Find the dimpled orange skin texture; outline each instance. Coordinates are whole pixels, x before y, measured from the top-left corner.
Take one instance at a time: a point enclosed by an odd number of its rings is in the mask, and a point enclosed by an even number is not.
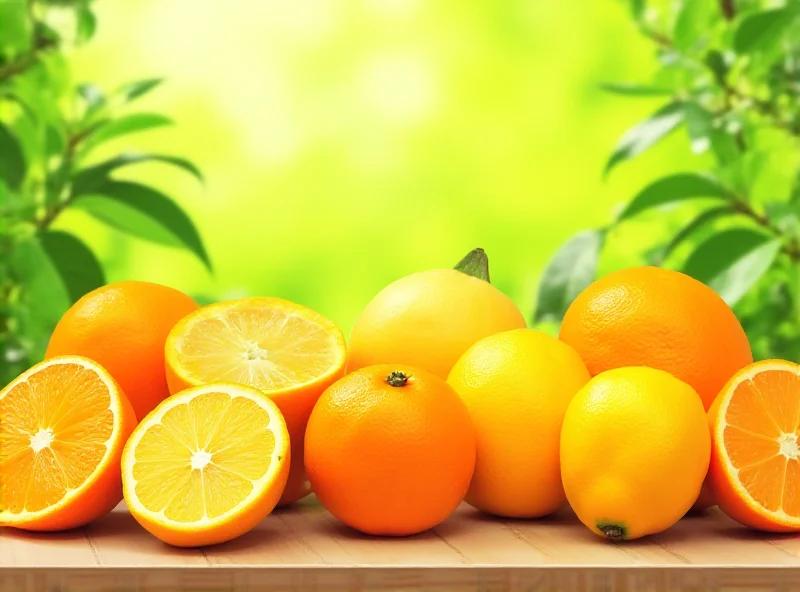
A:
[[[447,518],[460,503],[468,488],[475,464],[475,433],[467,409],[452,388],[436,375],[403,364],[373,366],[351,373],[325,391],[314,408],[307,427],[305,443],[305,463],[313,488],[324,507],[345,524],[367,534],[395,536],[411,535],[432,528]],[[402,371],[409,378],[406,386],[394,387],[385,382],[392,371]]]
[[[46,354],[47,358],[66,354],[81,355],[97,362],[107,370],[120,386],[132,405],[139,421],[169,395],[166,377],[164,348],[167,336],[175,324],[187,314],[198,308],[197,304],[186,294],[166,286],[147,282],[127,281],[107,285],[90,292],[80,299],[65,313],[53,332]]]
[[[512,300],[490,283],[452,269],[437,269],[411,274],[388,285],[369,303],[357,320],[352,330],[347,367],[348,372],[373,364],[390,363],[406,364],[422,368],[446,379],[451,368],[466,349],[481,338],[506,330],[526,327],[526,321]]]
[[[574,349],[553,337],[535,330],[515,329],[485,338],[473,345],[454,366],[448,380],[469,409],[477,435],[477,456],[475,472],[465,500],[472,506],[489,514],[517,518],[534,518],[552,514],[567,503],[561,480],[559,453],[560,430],[565,412],[572,398],[590,379],[589,372]]]
[[[700,396],[706,410],[732,375],[752,362],[752,352],[744,330],[729,306],[709,287],[680,272],[645,266],[614,272],[594,282],[575,299],[566,312],[558,337],[573,347],[582,358],[593,376],[610,369],[629,366],[647,366],[666,371],[692,386]]]

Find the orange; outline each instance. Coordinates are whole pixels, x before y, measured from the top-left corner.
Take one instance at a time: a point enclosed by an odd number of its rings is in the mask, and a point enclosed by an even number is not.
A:
[[[452,269],[436,269],[413,274],[393,282],[385,288],[368,304],[355,323],[351,336],[347,371],[382,363],[406,364],[422,368],[446,379],[451,368],[466,349],[481,338],[503,331],[527,326],[524,318],[512,300],[488,282]]]
[[[474,469],[476,448],[475,433],[466,408],[455,392],[444,380],[424,370],[401,364],[371,366],[350,374],[327,389],[320,398],[310,417],[306,434],[305,461],[311,482],[320,501],[336,518],[353,528],[372,535],[411,535],[433,527],[445,520],[460,503],[468,487]]]
[[[127,396],[140,420],[169,394],[164,371],[164,346],[167,335],[178,320],[197,308],[197,304],[187,295],[166,286],[144,282],[127,281],[111,284],[94,290],[77,301],[65,314],[56,326],[48,346],[46,358],[71,354],[85,356],[99,363],[113,376]]]
[[[687,383],[698,392],[707,410],[722,387],[735,372],[752,362],[752,354],[748,340],[737,318],[728,306],[711,288],[684,274],[655,267],[637,267],[612,273],[592,283],[571,304],[564,317],[559,337],[579,353],[593,376],[609,369],[630,366],[647,366],[666,371]]]
[[[611,369],[594,377],[575,396],[568,406],[562,426],[560,451],[562,479],[568,501],[580,520],[595,533],[613,540],[632,539],[664,531],[686,514],[698,498],[709,465],[710,451],[710,435],[703,406],[696,392],[687,384],[663,371],[646,367]]]
[[[709,413],[713,442],[709,481],[718,505],[727,515],[745,525],[760,530],[775,532],[800,531],[800,447],[797,442],[800,429],[800,365],[782,360],[768,360],[755,363],[734,375],[716,399]]]
[[[162,541],[175,546],[191,547],[215,544],[231,540],[251,530],[274,509],[286,483],[290,464],[289,435],[284,421],[276,405],[258,390],[235,384],[218,383],[188,389],[165,400],[136,427],[121,457],[125,499],[132,515],[147,530]]]
[[[289,504],[309,494],[311,490],[303,465],[303,446],[306,424],[314,404],[325,389],[343,375],[346,356],[346,342],[341,330],[325,317],[301,305],[277,298],[261,297],[225,302],[204,307],[189,315],[174,327],[167,340],[166,349],[167,376],[170,392],[175,393],[189,387],[220,381],[229,381],[257,388],[271,398],[281,410],[289,431],[292,448],[292,463],[290,475],[279,505]]]
[[[523,518],[540,517],[554,512],[567,503],[561,481],[559,458],[559,443],[561,426],[566,408],[574,395],[591,377],[579,356],[571,347],[548,335],[530,329],[516,329],[484,338],[469,348],[452,369],[448,381],[467,406],[477,434],[477,454],[475,472],[465,499],[471,505],[485,512],[506,517]]]
[[[91,360],[76,356],[62,356],[37,364],[14,380],[0,392],[0,525],[35,531],[56,531],[83,526],[111,511],[123,499],[119,463],[124,444],[137,422],[131,405],[114,380],[104,369]]]

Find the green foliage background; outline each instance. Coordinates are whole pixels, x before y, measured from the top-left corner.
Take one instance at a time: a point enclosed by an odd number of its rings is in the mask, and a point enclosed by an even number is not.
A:
[[[401,275],[432,267],[450,267],[474,246],[489,253],[492,280],[533,319],[536,296],[550,284],[567,296],[591,275],[646,262],[706,206],[705,202],[643,212],[619,224],[614,223],[627,202],[657,179],[680,173],[717,171],[716,153],[700,139],[697,124],[681,125],[630,162],[619,161],[607,177],[603,173],[622,134],[678,96],[689,96],[699,77],[681,56],[703,61],[711,48],[733,48],[736,29],[747,15],[787,3],[736,1],[738,14],[729,19],[723,2],[576,0],[570,2],[373,0],[272,2],[169,0],[149,2],[63,0],[38,3],[54,28],[84,36],[96,24],[92,40],[64,39],[64,60],[53,67],[65,96],[89,82],[107,97],[118,96],[131,81],[166,80],[130,105],[114,105],[113,119],[137,115],[148,131],[117,136],[96,147],[80,165],[88,168],[132,152],[180,157],[179,167],[202,172],[203,184],[184,171],[155,161],[115,168],[107,180],[125,195],[124,181],[153,189],[189,213],[204,247],[170,248],[162,243],[193,246],[184,225],[163,235],[163,216],[152,216],[147,232],[119,232],[120,216],[114,228],[89,207],[64,209],[51,230],[78,236],[102,265],[105,280],[137,279],[160,282],[182,289],[204,302],[255,294],[279,295],[319,310],[349,330],[359,311],[378,290]],[[797,358],[798,300],[788,264],[754,287],[736,310],[748,323],[760,356],[785,351]],[[762,139],[764,148],[745,165],[747,193],[758,196],[751,210],[761,217],[768,194],[788,204],[799,164],[796,136],[779,131]],[[578,232],[607,228],[596,262],[591,256],[582,276],[559,286],[558,274],[541,277],[559,248]],[[22,267],[34,271],[25,281],[46,293],[17,307],[41,318],[40,334],[54,321],[43,309],[60,310],[68,296],[41,260]],[[0,45],[6,54],[31,41],[9,16],[28,2],[0,0]],[[752,47],[752,54],[782,57],[791,53],[784,40],[797,37],[797,18],[756,23],[782,35],[775,48]],[[664,264],[680,269],[697,241],[716,231],[712,226],[679,246]],[[537,309],[542,328],[555,329],[561,309],[557,293],[552,307]],[[642,84],[650,89],[624,97],[602,88],[603,83]],[[22,116],[10,100],[0,103],[0,120],[11,122]],[[790,346],[776,347],[771,333],[783,330]],[[784,206],[782,222],[789,237],[794,219]],[[665,38],[679,58],[665,63]],[[7,357],[0,361],[5,372],[22,363]],[[26,349],[35,360],[42,343],[27,343]]]

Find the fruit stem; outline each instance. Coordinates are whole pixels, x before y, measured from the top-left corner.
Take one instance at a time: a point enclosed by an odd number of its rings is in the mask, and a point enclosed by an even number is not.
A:
[[[598,524],[598,528],[603,534],[607,538],[614,541],[621,540],[625,539],[626,533],[626,529],[622,526],[614,524],[604,524],[602,525]]]
[[[407,384],[408,378],[404,372],[398,371],[392,371],[385,381],[391,386],[396,387],[402,387]]]

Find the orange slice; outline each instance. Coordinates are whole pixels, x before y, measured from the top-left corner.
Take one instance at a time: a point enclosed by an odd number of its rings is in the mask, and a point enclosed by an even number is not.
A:
[[[220,381],[239,383],[259,389],[276,403],[284,416],[289,431],[292,448],[292,464],[288,483],[278,505],[284,505],[305,497],[311,490],[303,464],[303,446],[305,430],[312,408],[323,391],[343,375],[346,358],[346,342],[341,330],[331,321],[306,307],[277,298],[262,297],[225,302],[205,307],[189,314],[174,327],[166,341],[167,382],[172,393],[194,386]]]
[[[67,529],[84,525],[110,512],[122,499],[120,459],[125,442],[137,423],[133,408],[110,375],[95,362],[79,356],[59,356],[36,365],[13,381],[0,392],[0,525],[28,530],[49,531]]]
[[[775,532],[800,531],[800,445],[797,438],[800,433],[800,365],[782,360],[766,360],[746,367],[733,376],[717,397],[709,412],[713,443],[709,480],[712,491],[720,508],[732,518],[745,525],[756,529]]]
[[[203,546],[228,541],[249,531],[273,510],[286,484],[290,463],[289,438],[285,423],[277,406],[259,391],[242,385],[219,383],[188,389],[163,401],[137,426],[123,452],[122,467],[124,497],[131,513],[144,528],[168,544],[185,547]]]

